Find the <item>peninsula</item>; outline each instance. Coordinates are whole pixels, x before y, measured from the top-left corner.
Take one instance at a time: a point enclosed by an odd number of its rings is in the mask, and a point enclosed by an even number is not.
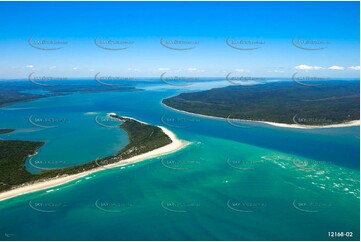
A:
[[[172,132],[163,127],[150,125],[132,118],[119,116],[112,112],[109,116],[120,119],[123,123],[119,126],[127,132],[129,139],[129,144],[113,156],[109,156],[86,163],[61,169],[47,170],[37,174],[33,174],[27,171],[25,167],[25,162],[28,157],[35,154],[37,149],[43,145],[43,142],[18,141],[0,140],[0,201],[5,200],[20,195],[46,189],[66,183],[91,174],[104,169],[127,165],[151,158],[156,157],[174,152],[186,146],[188,142],[179,140]]]

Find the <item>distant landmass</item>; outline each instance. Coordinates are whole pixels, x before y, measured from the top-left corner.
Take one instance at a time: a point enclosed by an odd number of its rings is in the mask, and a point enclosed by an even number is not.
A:
[[[9,133],[14,131],[14,129],[0,129],[0,134],[2,134]]]
[[[88,80],[78,81],[74,81],[70,80],[65,82],[54,83],[53,86],[44,86],[36,85],[28,81],[0,81],[0,107],[9,105],[14,104],[20,102],[31,101],[40,98],[63,95],[76,92],[81,93],[108,92],[131,91],[135,91],[140,90],[131,85],[118,85],[110,86],[102,85],[93,81]]]
[[[315,86],[306,86],[291,82],[281,82],[258,85],[246,86],[231,86],[198,92],[184,93],[162,100],[163,104],[175,109],[196,114],[218,117],[245,120],[260,121],[290,124],[312,125],[321,126],[333,124],[337,124],[360,119],[360,85],[359,81],[332,81]]]

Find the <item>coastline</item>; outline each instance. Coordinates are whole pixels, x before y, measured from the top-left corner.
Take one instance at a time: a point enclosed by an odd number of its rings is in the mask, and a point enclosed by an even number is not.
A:
[[[178,139],[175,134],[166,128],[161,126],[157,126],[173,141],[169,144],[164,146],[150,151],[136,156],[107,165],[99,167],[95,169],[83,172],[76,174],[53,178],[45,181],[41,181],[37,182],[0,193],[0,202],[14,197],[47,189],[62,185],[67,183],[103,170],[118,167],[124,166],[142,161],[153,158],[173,153],[185,147],[191,143],[184,141]],[[130,118],[137,121],[135,118]],[[140,122],[144,123],[145,122],[139,121]]]
[[[325,125],[323,126],[311,125],[291,124],[279,123],[267,121],[247,120],[236,119],[219,117],[200,114],[194,113],[189,112],[173,108],[163,103],[163,99],[160,104],[164,106],[166,106],[165,107],[175,111],[195,116],[213,119],[222,120],[226,121],[230,124],[230,121],[243,121],[247,123],[258,123],[267,124],[272,126],[286,128],[307,129],[311,129],[332,128],[338,128],[345,127],[360,126],[360,120],[353,120],[351,121],[338,124]]]

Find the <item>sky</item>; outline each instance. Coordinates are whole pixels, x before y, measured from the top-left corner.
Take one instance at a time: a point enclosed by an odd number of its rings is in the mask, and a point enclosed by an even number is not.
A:
[[[329,78],[359,78],[360,68],[360,23],[359,2],[0,2],[0,79],[26,79],[30,74],[58,78],[74,78],[93,77],[98,74],[104,77],[110,76],[129,77],[158,77],[163,74],[170,76],[205,77],[237,77],[276,77],[291,78],[296,72],[298,76],[309,76]]]

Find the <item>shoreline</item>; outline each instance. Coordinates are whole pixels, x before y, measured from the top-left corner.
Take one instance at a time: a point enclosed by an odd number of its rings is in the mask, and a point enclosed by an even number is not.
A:
[[[169,144],[164,146],[136,156],[107,165],[98,167],[98,168],[76,174],[53,178],[45,181],[41,181],[15,188],[11,190],[0,193],[0,201],[7,200],[18,196],[44,190],[65,184],[103,170],[118,167],[129,165],[149,159],[173,153],[182,149],[191,143],[177,138],[175,134],[166,128],[161,126],[156,126],[162,129],[162,131],[173,141]],[[137,121],[135,118],[130,118]],[[140,122],[145,123],[146,122],[139,121]]]
[[[162,99],[161,104],[165,107],[175,111],[195,116],[213,119],[223,120],[226,121],[231,124],[230,121],[240,121],[252,123],[258,123],[267,124],[272,126],[286,128],[307,129],[312,129],[333,128],[338,128],[345,127],[360,126],[360,120],[354,120],[338,124],[333,124],[321,126],[314,125],[310,125],[292,124],[279,123],[267,121],[247,120],[236,119],[219,117],[200,114],[189,112],[182,110],[176,109],[167,105],[163,103]]]

